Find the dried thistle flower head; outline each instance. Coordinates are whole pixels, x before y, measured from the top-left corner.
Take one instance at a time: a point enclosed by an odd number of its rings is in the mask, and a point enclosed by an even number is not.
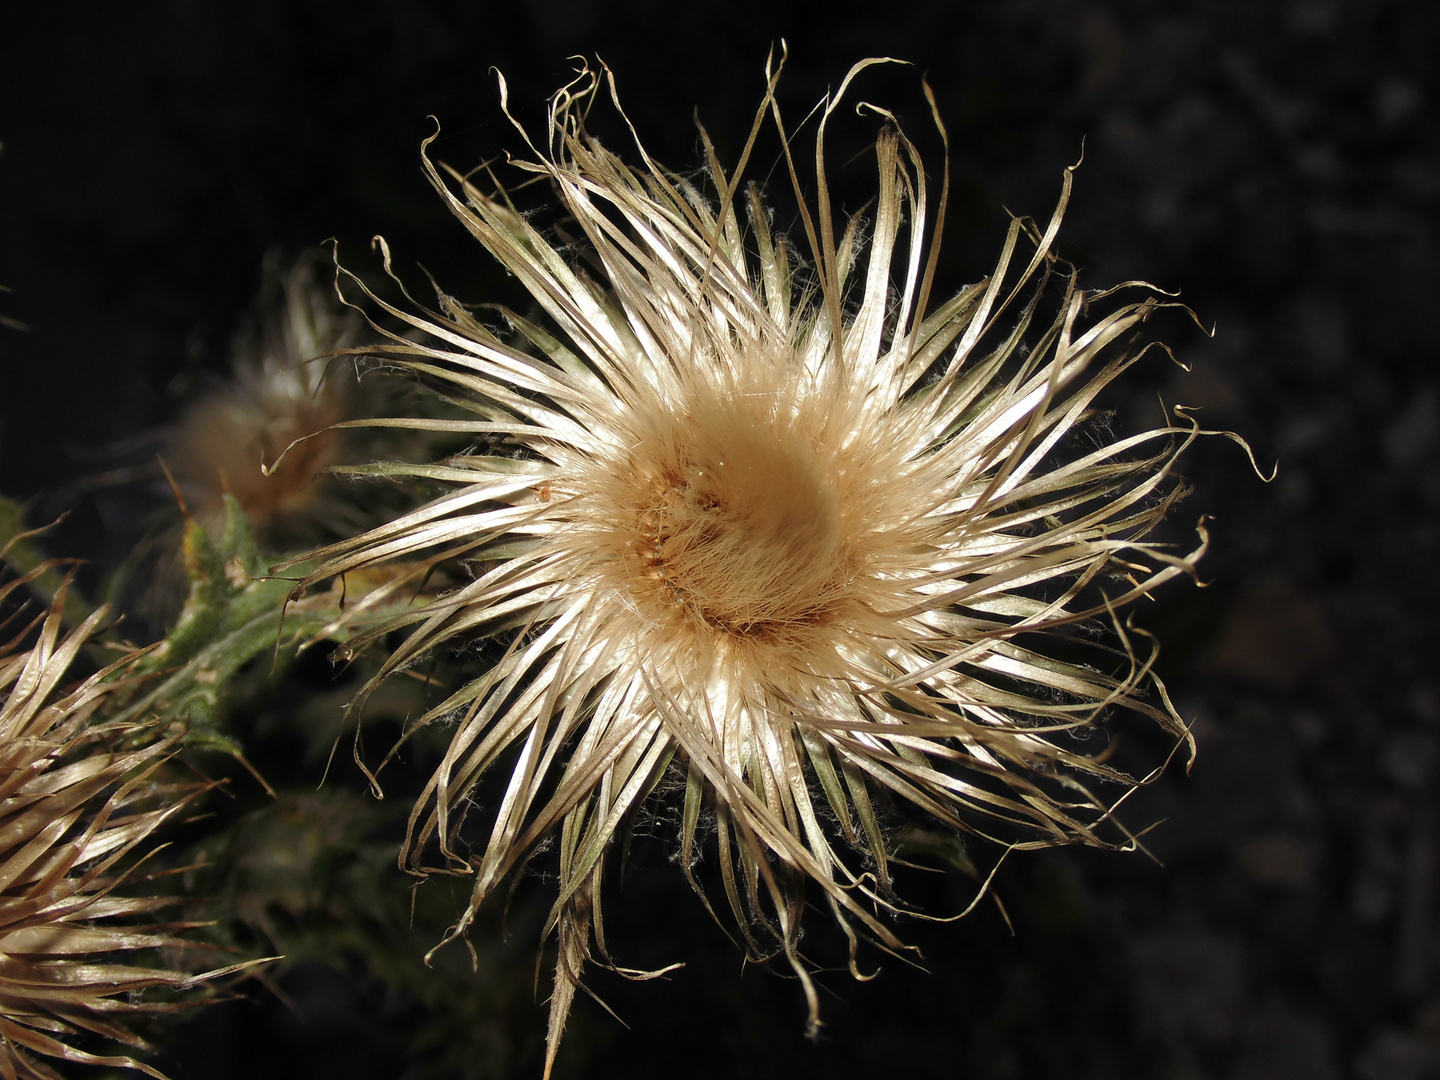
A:
[[[547,1072],[593,941],[603,950],[601,871],[617,829],[671,769],[685,779],[679,862],[691,873],[702,815],[713,815],[719,879],[752,953],[785,955],[818,1005],[796,943],[806,880],[817,882],[853,944],[857,929],[893,949],[890,849],[876,800],[907,804],[960,833],[1018,848],[1061,843],[1124,846],[1134,841],[1110,818],[1113,801],[1137,782],[1085,751],[1080,738],[1117,710],[1139,714],[1184,744],[1188,734],[1115,612],[1175,576],[1190,573],[1201,550],[1177,557],[1144,540],[1181,492],[1170,467],[1197,430],[1187,421],[1102,444],[1067,438],[1090,419],[1097,395],[1140,357],[1136,328],[1162,304],[1146,285],[1130,285],[1135,301],[1084,292],[1051,250],[1071,182],[1044,231],[1016,219],[990,276],[937,305],[930,304],[948,177],[935,210],[918,150],[884,110],[875,144],[879,188],[871,218],[834,221],[825,168],[825,133],[854,77],[874,60],[857,65],[822,109],[815,142],[815,207],[808,206],[775,96],[774,70],[739,166],[727,174],[706,142],[712,196],[640,153],[636,168],[586,133],[584,119],[609,79],[588,69],[552,98],[546,148],[514,165],[549,182],[584,239],[589,271],[496,192],[425,163],[435,186],[476,239],[528,289],[544,318],[502,312],[516,336],[506,341],[446,295],[436,311],[414,312],[371,298],[425,339],[395,338],[382,355],[465,398],[475,420],[459,425],[481,448],[412,474],[452,482],[456,491],[351,541],[324,549],[306,585],[393,558],[470,559],[484,572],[443,599],[374,628],[352,646],[418,623],[380,677],[445,642],[494,636],[502,657],[420,721],[455,721],[451,748],[414,811],[402,861],[427,873],[423,852],[436,843],[447,870],[474,875],[473,899],[452,936],[463,935],[479,903],[550,834],[559,832],[559,893],[549,925],[559,939]],[[773,122],[799,206],[804,252],[773,229],[759,190],[741,178],[767,117]],[[482,849],[468,856],[459,833],[479,778],[502,761],[514,762]],[[1109,644],[1067,632],[1088,623],[1115,627]]]
[[[62,636],[63,589],[26,650],[13,641],[0,652],[0,896],[0,1077],[61,1080],[48,1060],[133,1069],[164,1080],[163,1074],[130,1056],[87,1053],[76,1043],[99,1036],[144,1051],[150,1047],[125,1025],[125,1017],[174,1009],[176,1005],[147,1000],[146,991],[187,989],[221,972],[202,975],[126,961],[126,953],[184,948],[183,925],[156,923],[153,915],[173,903],[173,898],[138,896],[123,888],[137,863],[136,853],[161,824],[185,807],[205,784],[160,785],[155,774],[177,740],[136,739],[142,725],[105,723],[98,717],[106,699],[121,683],[109,679],[126,661],[68,688],[62,685],[79,651],[106,614],[103,608]],[[48,565],[0,586],[0,608],[14,592]]]

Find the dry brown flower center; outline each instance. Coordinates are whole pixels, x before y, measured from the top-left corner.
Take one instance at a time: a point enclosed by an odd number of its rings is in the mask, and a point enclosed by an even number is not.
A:
[[[697,416],[657,443],[639,464],[628,560],[634,597],[663,617],[672,617],[678,608],[706,627],[736,636],[772,638],[821,619],[835,599],[845,549],[836,488],[807,440],[771,419],[734,412]]]

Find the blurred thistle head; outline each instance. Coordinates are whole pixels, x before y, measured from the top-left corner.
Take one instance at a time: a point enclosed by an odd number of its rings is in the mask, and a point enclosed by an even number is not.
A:
[[[358,322],[318,283],[316,261],[304,258],[283,272],[272,257],[267,263],[262,292],[248,326],[235,338],[233,376],[192,402],[168,434],[161,455],[190,513],[208,527],[223,522],[225,493],[236,498],[263,543],[272,550],[286,550],[360,527],[363,521],[333,489],[334,481],[323,474],[346,456],[346,431],[333,426],[353,417],[360,406],[356,381],[327,363],[327,357],[353,342]]]
[[[106,699],[126,684],[119,677],[129,657],[77,684],[66,685],[69,669],[106,613],[104,607],[62,634],[63,586],[49,612],[0,651],[0,896],[0,1077],[60,1080],[50,1061],[133,1069],[164,1080],[161,1072],[127,1054],[106,1054],[84,1049],[87,1044],[113,1042],[144,1052],[150,1046],[127,1026],[127,1019],[179,1008],[172,996],[222,972],[199,975],[170,967],[185,947],[184,924],[156,922],[157,913],[174,904],[174,897],[137,895],[136,872],[156,829],[183,809],[207,784],[161,782],[158,772],[179,738],[158,739],[142,724],[105,722]],[[8,609],[13,594],[46,569],[0,584],[0,609]],[[135,958],[158,953],[168,960],[157,967]]]
[[[552,98],[545,146],[511,165],[549,183],[584,243],[558,244],[497,190],[425,161],[432,183],[470,232],[529,291],[539,314],[496,309],[508,327],[494,330],[446,294],[431,311],[370,299],[411,329],[376,352],[464,401],[475,450],[412,474],[454,483],[455,491],[319,556],[303,587],[389,559],[468,560],[475,579],[439,600],[367,630],[347,652],[408,625],[415,630],[385,662],[380,679],[445,643],[494,638],[499,658],[419,721],[453,721],[451,747],[414,811],[402,861],[426,873],[437,845],[446,870],[474,875],[473,898],[451,937],[463,935],[479,904],[548,837],[558,833],[559,893],[548,927],[559,936],[547,1072],[592,946],[605,954],[600,895],[611,840],[669,772],[683,788],[678,860],[688,876],[706,849],[752,955],[784,955],[802,981],[817,1023],[817,998],[797,945],[806,881],[816,883],[853,945],[859,933],[894,949],[890,807],[1009,850],[1062,843],[1132,847],[1111,808],[1140,781],[1105,763],[1086,740],[1111,714],[1132,713],[1184,746],[1189,736],[1152,671],[1153,645],[1116,613],[1192,567],[1204,547],[1179,555],[1145,539],[1182,492],[1171,466],[1198,431],[1188,419],[1109,442],[1095,436],[1096,397],[1145,353],[1137,331],[1163,303],[1147,285],[1087,295],[1052,249],[1071,181],[1045,227],[1014,219],[991,274],[939,303],[932,298],[949,171],[936,196],[917,149],[888,111],[873,107],[878,188],[870,215],[836,221],[826,178],[826,133],[854,79],[876,59],[856,65],[817,111],[812,206],[777,103],[775,67],[738,164],[726,171],[703,133],[710,190],[655,163],[637,142],[634,166],[586,133],[585,116],[615,85],[608,71],[585,70]],[[776,231],[763,193],[744,174],[768,122],[798,205],[795,237]],[[473,855],[460,834],[481,777],[504,761],[511,772]]]
[[[149,527],[110,582],[110,591],[136,619],[130,627],[155,634],[178,617],[190,587],[183,557],[183,519],[195,521],[217,541],[226,529],[228,498],[241,508],[259,546],[270,552],[288,552],[355,533],[416,502],[414,494],[393,488],[377,497],[372,488],[363,499],[341,476],[350,460],[402,455],[413,461],[415,449],[376,429],[356,430],[355,419],[394,409],[399,381],[357,371],[346,356],[362,320],[341,304],[331,284],[321,282],[322,262],[310,256],[286,265],[272,253],[263,264],[261,290],[231,347],[232,370],[195,395],[174,423],[133,443],[133,449],[149,449],[149,459],[91,479],[80,486],[94,489],[143,479],[149,482],[149,497],[164,500],[152,513],[113,511],[106,515],[120,523],[142,519]]]

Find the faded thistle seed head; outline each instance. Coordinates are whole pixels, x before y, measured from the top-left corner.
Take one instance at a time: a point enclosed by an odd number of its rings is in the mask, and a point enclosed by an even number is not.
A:
[[[1163,303],[1147,285],[1086,295],[1052,249],[1071,180],[1046,227],[1015,219],[991,275],[938,304],[931,299],[949,172],[935,202],[916,147],[882,109],[875,149],[879,188],[869,217],[835,221],[826,182],[825,135],[853,81],[873,60],[857,65],[817,112],[812,205],[776,101],[773,70],[740,163],[727,173],[705,139],[710,194],[637,151],[635,167],[585,132],[584,117],[615,86],[608,72],[587,69],[552,98],[544,147],[512,166],[548,181],[584,244],[582,261],[517,211],[507,195],[423,160],[436,189],[473,235],[531,294],[537,313],[500,312],[511,333],[497,333],[447,294],[428,312],[369,299],[409,328],[375,353],[460,400],[472,417],[445,427],[473,438],[475,449],[411,474],[454,484],[455,491],[350,541],[326,548],[301,588],[387,560],[465,561],[478,569],[468,585],[362,633],[347,651],[411,626],[380,679],[445,643],[494,637],[502,656],[416,722],[455,721],[449,752],[413,812],[403,865],[474,876],[471,904],[450,937],[463,936],[479,904],[551,834],[558,834],[559,891],[548,929],[559,935],[547,1071],[593,941],[607,960],[600,911],[602,872],[612,839],[668,771],[685,780],[678,860],[688,876],[701,852],[699,821],[713,820],[718,883],[753,955],[782,954],[800,976],[818,1023],[817,1000],[797,944],[806,882],[817,883],[845,933],[901,947],[886,915],[897,910],[881,805],[904,804],[944,826],[1010,850],[1061,843],[1131,847],[1110,809],[1135,783],[1080,739],[1114,713],[1138,714],[1184,746],[1189,738],[1152,671],[1153,648],[1116,613],[1193,566],[1203,547],[1179,556],[1144,540],[1182,492],[1171,465],[1199,431],[1189,419],[1102,444],[1067,438],[1093,416],[1097,396],[1145,353],[1136,332]],[[745,169],[768,122],[798,202],[796,236],[779,235]],[[504,761],[510,776],[495,805],[470,806],[479,779]]]

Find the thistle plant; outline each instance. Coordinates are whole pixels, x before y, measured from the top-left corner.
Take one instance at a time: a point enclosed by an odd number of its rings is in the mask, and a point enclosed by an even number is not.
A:
[[[369,626],[341,651],[345,655],[409,629],[375,677],[383,680],[442,647],[490,639],[493,659],[412,725],[452,724],[451,745],[412,812],[400,862],[414,872],[471,875],[471,900],[446,941],[463,937],[482,902],[550,838],[558,836],[558,893],[547,925],[559,941],[548,1034],[547,1075],[585,967],[595,952],[611,967],[602,918],[603,870],[619,829],[670,775],[682,789],[677,862],[705,899],[695,864],[713,858],[726,903],[753,957],[782,956],[801,979],[815,1026],[819,1003],[797,941],[806,890],[817,887],[852,948],[861,936],[899,950],[888,806],[1006,851],[1051,845],[1134,846],[1112,811],[1140,779],[1107,764],[1092,735],[1123,713],[1158,726],[1179,749],[1190,740],[1153,670],[1154,644],[1121,617],[1121,609],[1195,567],[1206,539],[1180,554],[1148,538],[1184,490],[1172,466],[1200,431],[1186,416],[1125,438],[1095,439],[1098,396],[1146,353],[1139,330],[1168,301],[1141,282],[1088,294],[1053,250],[1072,176],[1045,226],[1013,219],[996,264],[985,278],[938,303],[933,295],[948,191],[948,165],[935,195],[918,150],[893,115],[873,105],[877,191],[871,212],[838,221],[827,180],[826,132],[868,61],[857,64],[817,112],[813,175],[793,156],[773,68],[739,163],[724,168],[704,131],[704,184],[656,164],[636,139],[633,165],[586,132],[586,116],[607,94],[624,117],[610,72],[587,69],[551,98],[544,140],[510,165],[551,188],[579,242],[563,243],[518,209],[504,186],[486,187],[422,155],[429,178],[456,217],[531,296],[532,312],[489,306],[497,325],[442,291],[434,308],[382,299],[351,273],[342,277],[403,327],[370,352],[467,410],[458,421],[394,416],[375,425],[463,434],[473,448],[433,465],[380,464],[369,471],[452,485],[454,490],[355,538],[320,550],[296,592],[391,561],[472,569],[468,584]],[[765,192],[745,175],[767,124],[796,202],[794,234],[776,229]],[[473,807],[482,776],[509,769],[492,806]]]

